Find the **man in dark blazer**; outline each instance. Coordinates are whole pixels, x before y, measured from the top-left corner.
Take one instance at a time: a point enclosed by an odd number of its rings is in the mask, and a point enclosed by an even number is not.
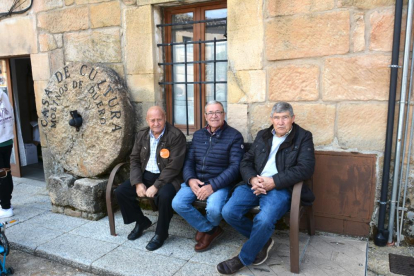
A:
[[[146,247],[146,249],[152,251],[160,248],[168,237],[168,231],[170,222],[173,215],[173,211],[171,203],[182,182],[182,167],[184,162],[186,150],[186,139],[183,132],[166,122],[166,116],[165,111],[160,107],[154,106],[148,109],[146,120],[149,126],[139,131],[136,135],[134,146],[130,158],[131,163],[130,174],[130,179],[123,183],[114,191],[117,198],[125,224],[136,223],[134,228],[128,236],[128,240],[134,240],[140,237],[145,229],[149,228],[152,223],[143,213],[135,197],[146,197],[153,198],[159,210],[159,215],[155,234]]]
[[[233,274],[249,264],[259,265],[265,262],[274,243],[272,236],[276,222],[289,210],[293,186],[297,183],[310,178],[313,174],[315,165],[314,146],[311,132],[304,129],[294,123],[295,118],[292,106],[285,102],[278,102],[273,106],[270,117],[272,124],[269,128],[259,131],[250,149],[244,156],[240,166],[243,181],[242,185],[237,187],[229,200],[223,208],[222,214],[225,221],[248,239],[238,255],[217,265],[217,269],[220,274],[227,275]],[[304,204],[310,204],[315,200],[312,192],[308,187],[303,185],[301,199]],[[253,220],[248,219],[245,215],[251,208],[260,205],[260,211]]]

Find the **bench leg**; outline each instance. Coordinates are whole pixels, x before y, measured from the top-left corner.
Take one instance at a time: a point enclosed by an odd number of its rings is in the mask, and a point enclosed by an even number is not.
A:
[[[108,202],[107,200],[107,209],[109,225],[110,229],[110,233],[112,236],[116,236],[117,235],[115,229],[115,225],[114,214],[111,202],[110,201]]]
[[[308,234],[311,236],[315,235],[315,226],[313,210],[313,206],[309,206],[308,208],[307,206],[307,218]]]
[[[296,219],[291,217],[290,226],[290,262],[291,272],[294,273],[299,273],[299,218],[297,217]]]

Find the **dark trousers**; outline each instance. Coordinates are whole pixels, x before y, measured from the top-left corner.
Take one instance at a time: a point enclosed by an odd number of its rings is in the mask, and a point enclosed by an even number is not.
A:
[[[136,190],[136,185],[132,186],[130,180],[127,180],[118,187],[116,188],[115,193],[123,218],[125,224],[129,224],[135,222],[141,223],[148,219],[143,213],[136,198],[137,197]],[[176,193],[174,186],[170,182],[161,187],[153,198],[155,203],[158,208],[159,214],[156,230],[156,234],[165,239],[168,235],[168,230],[171,219],[173,215],[172,201]],[[147,188],[151,186],[160,175],[145,171],[143,175],[143,180],[144,184]]]
[[[3,178],[0,178],[0,204],[3,209],[9,209],[10,207],[10,203],[12,196],[13,186],[13,182],[11,172],[8,172],[7,176]],[[10,160],[12,149],[12,145],[1,147],[0,148],[0,168],[10,168]]]

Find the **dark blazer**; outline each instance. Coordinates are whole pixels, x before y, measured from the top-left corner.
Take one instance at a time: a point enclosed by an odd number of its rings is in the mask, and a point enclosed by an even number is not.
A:
[[[293,128],[291,132],[286,139],[280,146],[276,154],[276,164],[278,173],[272,176],[277,190],[288,188],[291,192],[293,189],[293,185],[299,182],[311,178],[314,172],[315,164],[314,146],[312,137],[312,133],[302,128],[298,125],[294,123]],[[240,169],[244,183],[248,183],[249,179],[260,174],[263,170],[269,157],[271,149],[273,136],[272,132],[273,126],[270,126],[269,128],[259,131],[255,140],[250,149],[244,156],[241,162]],[[305,184],[302,189],[301,199],[304,204],[311,204],[315,198],[313,193]]]
[[[244,153],[244,145],[241,133],[224,122],[224,125],[217,131],[215,135],[211,135],[206,128],[200,129],[194,133],[192,143],[187,155],[183,170],[184,181],[188,184],[189,179],[199,179],[200,181],[210,183],[214,191],[227,186],[236,184],[240,179],[239,166]]]
[[[183,181],[182,174],[182,167],[184,162],[186,151],[186,139],[182,131],[176,128],[167,122],[164,134],[159,141],[156,152],[157,163],[160,171],[160,177],[154,182],[154,186],[159,189],[164,185],[168,183],[172,183],[177,191],[180,189],[180,185]],[[142,177],[150,156],[150,136],[149,132],[150,128],[146,127],[136,134],[135,141],[130,158],[130,177],[131,185],[135,185],[139,183],[143,183]],[[169,157],[163,159],[160,155],[161,149],[167,149],[169,152]]]

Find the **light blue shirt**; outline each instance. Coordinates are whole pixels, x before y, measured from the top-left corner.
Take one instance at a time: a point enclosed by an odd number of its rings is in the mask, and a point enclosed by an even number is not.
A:
[[[273,135],[271,153],[270,151],[269,157],[263,170],[260,176],[264,176],[271,177],[279,172],[278,171],[276,165],[276,154],[281,144],[283,143],[290,132],[289,132],[285,135],[281,137],[277,136],[274,130],[272,130]]]
[[[149,131],[150,139],[150,157],[146,166],[146,170],[155,174],[161,173],[160,172],[160,171],[157,163],[156,152],[158,144],[165,131],[165,126],[161,134],[156,139],[151,130]]]

